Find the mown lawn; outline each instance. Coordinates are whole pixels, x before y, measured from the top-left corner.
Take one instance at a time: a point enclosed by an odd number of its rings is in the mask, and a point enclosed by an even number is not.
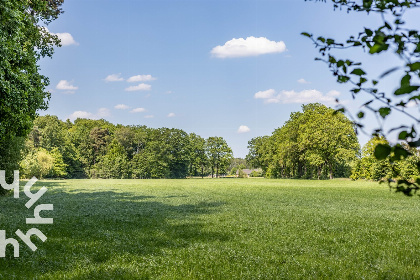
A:
[[[34,236],[38,250],[34,253],[21,241],[20,258],[15,258],[9,245],[6,258],[0,258],[0,279],[420,279],[420,199],[407,197],[390,192],[384,184],[343,180],[321,181],[250,179],[187,179],[183,180],[74,180],[37,182],[36,186],[47,186],[49,190],[38,203],[54,203],[54,211],[41,212],[42,216],[55,218],[52,225],[35,225],[49,238],[43,243]],[[10,196],[0,198],[0,229],[6,230],[7,236],[19,239],[14,233],[18,228],[25,232],[33,226],[25,224],[25,218],[33,216],[33,208],[28,211],[24,205],[27,200],[22,191],[20,200]]]

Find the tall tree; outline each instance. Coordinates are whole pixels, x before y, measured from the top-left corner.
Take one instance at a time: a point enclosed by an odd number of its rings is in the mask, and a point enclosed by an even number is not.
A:
[[[93,150],[93,165],[95,165],[98,157],[103,156],[106,152],[106,150],[107,146],[110,141],[110,133],[107,128],[93,127],[89,134],[90,142],[90,143]]]
[[[206,152],[208,156],[211,168],[211,176],[214,177],[214,171],[217,179],[219,177],[219,173],[224,172],[227,167],[228,167],[230,163],[233,158],[233,154],[231,148],[228,146],[226,141],[221,137],[209,137],[206,141]]]
[[[203,179],[204,175],[204,171],[207,166],[208,162],[208,159],[205,148],[206,149],[205,145],[206,143],[205,139],[200,136],[195,134],[196,133],[191,133],[189,134],[190,146],[190,175],[197,175],[197,170],[199,170],[199,173]]]
[[[83,169],[83,173],[79,174],[77,177],[89,176],[89,170],[96,160],[96,157],[104,155],[106,152],[106,148],[104,143],[100,144],[102,140],[97,139],[103,137],[99,136],[101,134],[96,135],[96,132],[91,135],[92,129],[93,131],[96,126],[96,130],[100,129],[101,130],[107,131],[109,135],[112,135],[115,128],[114,125],[102,119],[98,120],[82,119],[79,118],[75,120],[73,125],[69,125],[68,132],[68,138],[74,147]],[[106,143],[110,143],[109,138],[106,138]],[[97,150],[93,149],[93,145],[96,145]],[[105,137],[103,140],[105,141]]]
[[[362,151],[361,158],[357,160],[353,169],[351,177],[353,179],[368,179],[379,180],[392,177],[392,169],[387,160],[377,160],[374,155],[375,148],[379,144],[383,144],[387,145],[390,143],[382,136],[374,136],[363,146]]]
[[[346,161],[351,162],[355,157],[359,149],[359,145],[352,122],[341,113],[337,113],[332,109],[320,104],[303,105],[303,113],[299,119],[300,124],[298,142],[301,150],[305,151],[306,158],[313,164],[324,164],[328,167],[329,179],[333,178],[334,167],[341,161]]]
[[[57,36],[53,35],[41,26],[49,23],[56,18],[62,12],[60,7],[63,1],[27,0],[0,0],[0,51],[1,57],[0,74],[0,169],[6,169],[7,174],[12,174],[13,169],[18,169],[19,151],[23,146],[21,137],[26,137],[32,127],[32,123],[36,116],[37,110],[43,110],[47,108],[50,93],[46,91],[46,87],[49,83],[48,78],[40,74],[38,62],[41,57],[51,57],[54,51],[54,46],[59,46],[59,40]]]
[[[346,167],[349,174],[350,168],[350,162],[354,159],[358,152],[359,146],[352,122],[341,113],[337,113],[332,109],[320,104],[319,103],[302,105],[303,112],[296,112],[292,113],[289,120],[280,128],[276,129],[270,137],[266,137],[255,138],[250,141],[250,152],[247,158],[261,167],[267,177],[282,178],[311,178],[316,177],[320,179],[325,170],[329,178],[333,178],[335,173],[339,175],[338,168]]]

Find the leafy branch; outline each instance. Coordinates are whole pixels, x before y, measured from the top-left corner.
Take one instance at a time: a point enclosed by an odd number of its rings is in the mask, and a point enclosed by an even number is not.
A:
[[[388,133],[398,131],[398,140],[407,143],[409,147],[415,148],[420,147],[420,140],[417,136],[416,125],[420,124],[420,118],[404,110],[411,105],[419,106],[420,97],[420,84],[416,83],[420,77],[420,35],[418,30],[405,28],[404,13],[409,9],[420,6],[420,0],[366,0],[360,1],[332,0],[334,8],[345,9],[349,12],[380,13],[383,23],[377,28],[365,28],[356,36],[351,36],[344,42],[337,42],[334,38],[317,37],[305,31],[301,35],[309,37],[322,56],[314,59],[325,62],[339,83],[353,85],[350,91],[354,100],[361,93],[367,94],[372,98],[361,106],[374,113],[378,120],[384,121],[391,116],[393,112],[399,112],[405,117],[402,124],[391,129]],[[348,59],[338,59],[332,54],[333,50],[351,49],[352,48],[359,48],[371,55],[380,55],[386,53],[392,53],[401,61],[401,65],[394,66],[383,72],[378,79],[371,79],[361,63]],[[404,148],[399,144],[391,146],[378,145],[375,151],[375,156],[379,159],[389,158],[391,162],[403,159],[411,155],[411,152]],[[396,90],[391,93],[385,93],[379,89],[380,81],[395,71],[403,72],[400,82]],[[398,180],[394,189],[408,195],[420,189],[420,182],[409,182],[405,180]],[[364,126],[362,120],[365,116],[365,112],[361,109],[357,114],[358,121],[354,123],[361,130]],[[382,125],[372,133],[386,135]],[[411,128],[405,125],[410,120],[415,123]],[[344,112],[346,110],[343,106],[340,111]],[[314,0],[319,1],[326,2],[326,0]]]

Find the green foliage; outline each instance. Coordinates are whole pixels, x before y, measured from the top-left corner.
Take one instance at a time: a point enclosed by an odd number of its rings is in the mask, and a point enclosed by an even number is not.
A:
[[[53,47],[59,45],[58,37],[47,32],[41,25],[46,24],[57,16],[59,12],[50,6],[48,1],[40,0],[0,0],[0,50],[2,62],[0,66],[0,91],[1,95],[0,112],[1,123],[0,130],[0,140],[10,135],[25,137],[30,130],[37,110],[47,109],[47,101],[50,95],[44,88],[49,84],[48,78],[40,74],[37,63],[41,57],[51,57],[54,51]]]
[[[52,169],[48,175],[48,177],[55,178],[65,178],[67,175],[67,165],[64,161],[63,157],[58,148],[53,148],[50,153],[50,154],[53,158],[53,165]]]
[[[144,147],[138,154],[134,155],[133,161],[134,175],[137,178],[185,178],[188,174],[190,163],[191,149],[188,134],[181,130],[177,129],[160,128],[149,130]]]
[[[247,161],[246,159],[238,158],[233,158],[230,163],[229,167],[227,169],[227,173],[231,175],[236,175],[236,171],[239,169],[251,169],[252,167]]]
[[[46,110],[50,93],[45,90],[49,83],[48,78],[40,74],[38,62],[42,57],[51,57],[54,51],[53,46],[60,46],[58,36],[51,34],[43,27],[56,18],[62,12],[60,6],[63,0],[0,0],[0,100],[0,170],[5,170],[9,180],[14,169],[17,169],[21,158],[20,151],[23,147],[24,139],[32,128],[32,123],[37,114],[37,110]],[[0,189],[0,195],[4,193],[4,189]]]
[[[233,158],[233,154],[231,148],[227,144],[227,142],[221,137],[209,137],[206,141],[206,153],[209,159],[211,170],[211,177],[216,176],[216,179],[221,174],[226,173],[229,166]]]
[[[114,125],[104,120],[76,119],[74,123],[61,121],[55,116],[46,115],[36,119],[32,130],[27,138],[25,146],[25,158],[22,162],[23,173],[26,177],[41,173],[37,155],[41,150],[54,158],[53,166],[47,173],[43,172],[42,177],[95,178],[184,178],[188,176],[207,175],[209,171],[208,147],[204,138],[193,133],[189,134],[179,129],[160,128],[156,129],[140,126],[132,126]],[[231,156],[227,153],[232,151],[221,137],[218,143],[221,147],[214,147],[220,160],[216,163],[218,172],[225,172],[230,163]]]
[[[395,145],[391,148],[388,141],[382,136],[376,136],[371,138],[369,142],[362,148],[362,157],[358,159],[352,171],[351,179],[366,179],[380,181],[389,181],[392,179],[402,179],[414,182],[419,174],[416,163],[420,160],[420,152],[415,148],[411,148],[407,145],[402,146],[400,145]],[[405,158],[400,155],[405,154],[399,150],[402,149],[407,153],[413,155]],[[378,157],[378,151],[381,151],[385,148],[387,152]]]
[[[19,170],[19,163],[22,158],[21,150],[23,149],[25,141],[24,137],[18,137],[10,135],[0,140],[0,170],[5,170],[6,176],[6,181],[10,183],[13,181],[13,170]],[[8,192],[7,191],[0,187],[0,197]]]
[[[122,145],[118,141],[114,140],[109,146],[106,154],[100,158],[99,162],[92,168],[90,177],[95,178],[120,178],[118,179],[130,178],[131,172],[127,155],[126,151]]]
[[[56,158],[44,148],[39,148],[26,154],[21,163],[21,176],[28,179],[34,176],[40,179],[44,178],[47,174],[53,174],[57,171],[58,173],[63,172],[63,164],[65,166],[62,161],[60,162],[59,156]],[[57,164],[57,170],[54,170],[54,165],[55,161]]]
[[[250,174],[249,176],[252,177],[263,177],[263,175],[262,170],[253,170]]]
[[[208,164],[208,158],[206,152],[206,143],[205,139],[199,136],[194,133],[190,133],[192,134],[189,134],[190,146],[190,166],[189,175],[191,176],[195,176],[199,175],[199,176],[203,177],[207,168]]]
[[[349,36],[345,42],[339,42],[332,38],[318,37],[303,31],[302,36],[310,38],[322,56],[316,59],[326,63],[339,83],[346,83],[352,86],[351,92],[354,98],[363,93],[371,98],[362,105],[363,110],[357,113],[359,120],[355,121],[358,128],[363,130],[364,124],[365,111],[369,111],[377,116],[379,126],[371,135],[379,134],[384,136],[390,132],[384,131],[383,120],[399,118],[397,124],[389,130],[398,133],[398,139],[412,147],[420,147],[420,139],[416,129],[420,119],[415,115],[404,110],[410,105],[418,106],[420,98],[418,79],[420,75],[420,34],[418,30],[408,27],[404,19],[405,14],[408,10],[420,7],[420,0],[372,0],[368,1],[332,0],[334,8],[345,9],[349,12],[361,12],[380,15],[382,20],[378,27],[366,27],[357,34]],[[389,61],[389,65],[379,73],[369,73],[363,69],[362,62],[358,62],[348,58],[338,58],[336,49],[361,49],[372,56],[382,56],[385,61]],[[391,145],[385,145],[379,144],[376,149],[374,154],[377,159],[382,160],[388,158],[392,167],[399,161],[413,156],[407,149],[402,148],[401,144]],[[418,190],[420,187],[417,183],[407,184],[404,177],[401,184],[397,183],[394,188],[409,195]],[[391,74],[400,76],[400,82],[393,87],[388,86],[385,79]],[[387,166],[382,164],[374,171],[378,178],[385,175],[381,170]],[[389,59],[389,55],[394,55],[398,60]],[[420,167],[420,162],[415,164]],[[342,107],[340,110],[345,111]]]
[[[263,167],[267,168],[267,164],[265,158],[266,156],[269,152],[269,147],[265,146],[264,144],[269,142],[268,140],[269,136],[259,136],[261,137],[256,137],[251,139],[248,143],[248,147],[249,151],[245,159],[248,164],[252,167]]]
[[[238,171],[237,175],[238,173],[237,177],[240,178],[247,178],[248,176],[244,173],[242,169],[238,169]]]
[[[276,129],[271,136],[260,137],[252,139],[249,143],[250,152],[247,156],[248,162],[257,167],[261,167],[266,177],[277,178],[317,178],[319,179],[327,177],[331,179],[335,176],[346,177],[350,176],[350,164],[355,158],[359,150],[359,146],[352,122],[345,117],[342,113],[338,113],[332,109],[320,104],[308,104],[302,106],[303,112],[298,112],[292,113],[290,119],[285,123],[283,127]]]

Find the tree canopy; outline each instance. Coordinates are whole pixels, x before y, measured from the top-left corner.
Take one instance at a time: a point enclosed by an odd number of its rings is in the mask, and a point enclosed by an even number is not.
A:
[[[226,141],[221,137],[209,137],[206,142],[206,150],[209,160],[211,168],[211,174],[212,178],[215,172],[216,178],[222,173],[225,173],[230,164],[230,163],[233,158],[233,154],[231,148],[228,146]]]
[[[57,36],[50,33],[42,25],[47,24],[57,17],[61,12],[60,6],[63,1],[27,0],[0,0],[0,51],[2,59],[0,66],[0,91],[2,101],[0,105],[0,141],[11,135],[16,136],[26,136],[29,131],[36,116],[36,111],[40,109],[46,109],[50,93],[44,89],[49,83],[48,78],[39,73],[38,60],[43,57],[51,57],[54,51],[54,46],[59,46],[59,40]]]
[[[276,129],[270,137],[265,136],[255,138],[249,141],[250,152],[246,159],[256,167],[261,167],[267,177],[282,178],[319,178],[348,177],[350,174],[350,163],[355,159],[359,149],[358,141],[354,129],[353,123],[341,113],[337,113],[334,109],[329,108],[316,102],[315,104],[302,105],[302,112],[296,112],[292,113],[289,120],[280,128]]]
[[[189,134],[180,129],[170,128],[151,128],[144,126],[131,126],[115,125],[104,120],[76,119],[74,123],[61,121],[55,116],[48,115],[37,117],[34,122],[34,126],[25,143],[25,156],[21,163],[21,172],[23,176],[29,177],[36,174],[40,177],[85,178],[183,178],[189,176],[206,176],[215,170],[217,175],[227,173],[232,157],[232,152],[230,148],[222,137],[211,137],[205,139],[193,133]]]
[[[61,6],[64,0],[0,0],[0,100],[0,170],[5,170],[9,177],[17,168],[24,139],[32,128],[32,123],[37,114],[37,110],[46,110],[50,94],[45,88],[49,83],[49,79],[40,73],[38,62],[42,57],[51,57],[54,51],[54,46],[60,46],[60,41],[57,36],[52,34],[44,27],[59,16],[62,12]]]
[[[405,13],[409,10],[420,6],[420,0],[331,0],[334,8],[344,9],[348,12],[358,12],[377,15],[381,16],[382,22],[379,26],[365,27],[357,34],[349,35],[346,41],[337,41],[333,38],[327,38],[323,36],[316,36],[308,32],[303,32],[302,35],[310,37],[321,56],[315,59],[325,62],[339,83],[351,85],[351,94],[355,100],[362,94],[371,98],[363,104],[355,119],[356,126],[362,130],[365,126],[365,116],[367,112],[375,114],[379,121],[378,126],[371,134],[387,136],[392,132],[396,132],[398,141],[391,141],[395,144],[380,143],[376,146],[374,155],[380,160],[387,158],[391,163],[413,155],[398,142],[402,141],[412,147],[420,147],[420,139],[417,132],[420,119],[407,109],[411,106],[418,107],[420,96],[419,88],[420,66],[420,36],[419,31],[408,27],[404,18]],[[369,73],[362,61],[356,61],[351,58],[339,58],[335,51],[343,49],[360,49],[372,56],[383,56],[386,61],[390,61],[387,68],[381,69],[381,73]],[[409,182],[403,179],[397,182],[398,189],[405,188],[407,194],[418,190],[420,181],[416,182]],[[399,81],[394,88],[381,86],[386,80],[395,75],[399,75]],[[396,119],[400,120],[390,129],[385,131],[383,122],[391,118]],[[394,60],[386,59],[390,55],[396,56],[398,63],[394,64]],[[339,109],[344,112],[345,107]]]

